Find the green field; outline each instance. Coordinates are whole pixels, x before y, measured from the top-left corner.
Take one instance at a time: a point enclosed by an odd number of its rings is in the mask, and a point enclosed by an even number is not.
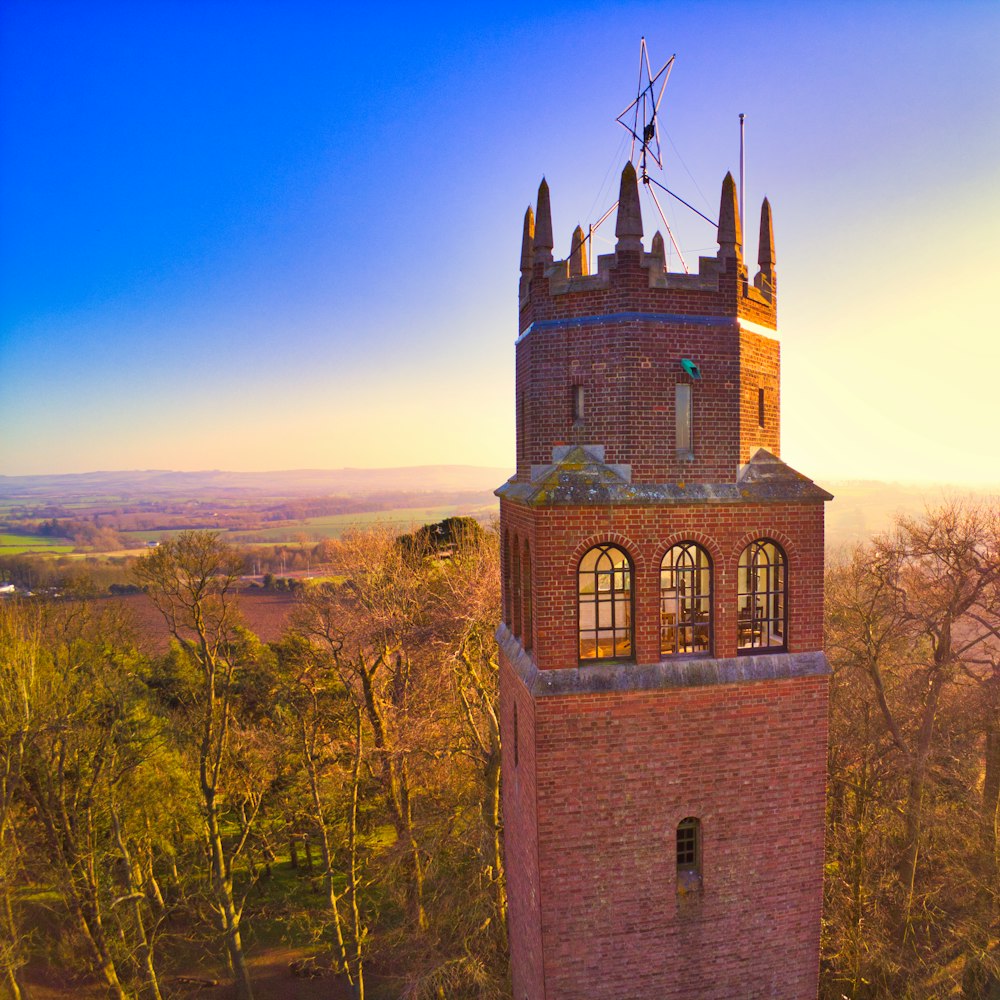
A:
[[[338,515],[328,515],[292,522],[284,522],[279,526],[244,532],[233,533],[238,537],[244,536],[276,542],[297,540],[298,536],[304,535],[311,540],[317,541],[323,538],[338,538],[352,529],[364,530],[379,524],[403,531],[455,516],[487,517],[496,511],[495,505],[484,505],[480,507],[470,507],[466,505],[443,505],[443,506],[399,508],[368,512],[355,512]]]
[[[72,552],[74,547],[69,539],[62,538],[0,533],[0,555],[17,555],[26,553],[61,554]]]

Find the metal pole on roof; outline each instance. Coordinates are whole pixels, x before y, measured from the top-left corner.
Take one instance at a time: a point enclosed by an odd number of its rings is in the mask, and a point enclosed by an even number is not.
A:
[[[739,192],[740,222],[741,240],[746,241],[745,216],[745,113],[739,113],[740,131],[739,177]]]

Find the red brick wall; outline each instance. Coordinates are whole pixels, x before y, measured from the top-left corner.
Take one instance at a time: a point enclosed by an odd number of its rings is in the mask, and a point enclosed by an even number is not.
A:
[[[633,565],[634,610],[636,662],[659,662],[659,566],[666,549],[679,541],[694,540],[709,552],[713,569],[714,655],[720,659],[737,654],[737,570],[740,553],[755,538],[772,538],[783,547],[787,560],[788,652],[822,650],[824,543],[822,503],[631,505],[529,508],[501,500],[501,519],[505,533],[530,541],[533,558],[533,659],[540,669],[574,666],[578,660],[577,566],[584,552],[598,542],[614,542],[630,555]]]
[[[741,464],[746,462],[759,447],[765,448],[776,456],[780,456],[780,345],[771,338],[745,330],[740,330],[740,442],[739,447]],[[758,391],[764,388],[765,420],[763,429],[759,424]]]
[[[822,893],[826,740],[826,677],[656,691],[537,699],[537,834],[544,970],[544,993],[533,949],[524,947],[523,902],[511,908],[516,1000],[547,998],[721,1000],[764,998],[803,1000],[816,997]],[[701,819],[703,894],[679,905],[676,887],[675,830],[688,815]],[[532,809],[509,794],[504,803],[520,837],[526,819],[510,809]]]
[[[510,951],[517,958],[512,964],[513,997],[523,1000],[525,996],[541,999],[540,985],[543,980],[541,918],[537,845],[534,701],[516,676],[505,656],[500,657],[500,722],[502,738],[502,785],[506,881],[509,907],[508,928]],[[515,765],[514,707],[517,703],[517,761]]]
[[[776,340],[739,330],[735,316],[750,313],[773,328],[775,312],[747,299],[736,300],[736,283],[719,280],[720,291],[641,287],[649,274],[632,260],[635,255],[619,254],[623,259],[607,289],[549,295],[547,279],[537,278],[521,320],[534,322],[638,312],[692,316],[691,322],[628,319],[600,325],[539,326],[518,343],[516,368],[517,468],[520,480],[529,477],[530,466],[550,463],[553,445],[573,442],[605,445],[605,462],[631,464],[633,482],[730,482],[758,446],[779,453],[779,350]],[[679,365],[681,357],[691,358],[700,366],[702,377],[693,383],[694,461],[677,459],[675,438],[674,385],[690,381]],[[584,420],[574,424],[571,406],[571,385],[584,384],[587,396]],[[768,416],[763,432],[757,422],[757,387],[765,386]],[[696,322],[698,317],[716,317],[714,325]]]

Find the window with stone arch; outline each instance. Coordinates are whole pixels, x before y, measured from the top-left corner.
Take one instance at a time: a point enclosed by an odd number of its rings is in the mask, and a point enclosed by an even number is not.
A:
[[[712,641],[712,570],[711,561],[706,550],[694,542],[687,541],[674,545],[664,554],[660,569],[660,656],[710,654]]]
[[[579,656],[581,661],[608,659],[631,659],[633,655],[633,612],[632,567],[629,556],[615,545],[601,544],[587,551],[581,559],[578,570]]]
[[[751,542],[741,553],[738,570],[738,649],[742,652],[764,649],[775,651],[784,650],[787,644],[787,561],[783,549],[773,540],[764,538]]]
[[[530,546],[526,539],[522,559],[522,584],[523,634],[522,643],[525,651],[531,651],[533,644],[533,606],[532,583],[532,570]]]

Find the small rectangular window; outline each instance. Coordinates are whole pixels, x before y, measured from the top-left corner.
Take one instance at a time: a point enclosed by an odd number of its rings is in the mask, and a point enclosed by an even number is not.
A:
[[[762,429],[765,425],[765,392],[764,388],[758,388],[758,424]]]
[[[572,417],[574,421],[583,420],[585,415],[585,386],[581,385],[574,385],[571,387],[572,393],[571,397],[572,409]]]
[[[687,817],[678,824],[676,835],[677,881],[677,893],[680,900],[701,893],[702,887],[701,825],[696,817]]]
[[[692,385],[685,383],[677,383],[675,387],[676,447],[679,457],[693,457],[693,442]]]

